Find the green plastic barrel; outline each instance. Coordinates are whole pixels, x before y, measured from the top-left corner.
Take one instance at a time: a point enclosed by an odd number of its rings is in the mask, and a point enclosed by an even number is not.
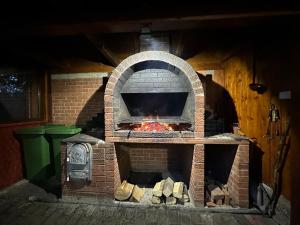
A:
[[[37,180],[37,181],[49,179],[48,178],[53,175],[53,170],[51,164],[49,146],[49,144],[45,136],[45,130],[46,130],[44,126],[37,126],[39,127],[24,128],[16,130],[16,134],[21,138],[22,144],[25,164],[26,178],[31,181]]]
[[[61,140],[68,137],[72,136],[80,132],[81,132],[82,129],[72,125],[70,126],[59,126],[48,128],[46,130],[46,135],[50,142],[51,153],[53,158],[53,162],[54,166],[55,174],[57,181],[60,182],[61,178]]]

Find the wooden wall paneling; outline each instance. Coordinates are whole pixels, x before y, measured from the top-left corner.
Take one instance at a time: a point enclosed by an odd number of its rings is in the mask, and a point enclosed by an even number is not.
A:
[[[275,135],[275,128],[273,125],[272,138],[266,137],[268,121],[268,112],[271,101],[279,108],[281,118],[279,122],[281,130],[282,131],[287,120],[287,116],[295,109],[293,104],[291,104],[291,100],[278,100],[278,92],[285,90],[292,90],[292,94],[298,91],[295,83],[300,79],[296,75],[299,69],[296,65],[291,64],[291,60],[297,53],[292,53],[293,47],[287,46],[285,41],[278,40],[264,45],[264,49],[261,50],[257,65],[257,74],[260,82],[266,85],[268,89],[264,94],[259,94],[253,91],[249,88],[249,84],[252,83],[252,52],[250,48],[240,52],[238,55],[230,58],[224,63],[225,79],[225,87],[234,101],[238,115],[241,130],[248,136],[257,140],[257,146],[263,151],[262,166],[262,178],[265,183],[272,185],[273,169],[276,158],[277,147],[281,137]],[[288,198],[292,198],[291,188],[291,184],[294,178],[291,177],[292,166],[291,162],[292,156],[300,152],[293,147],[300,141],[296,137],[292,143],[283,172],[282,193]]]

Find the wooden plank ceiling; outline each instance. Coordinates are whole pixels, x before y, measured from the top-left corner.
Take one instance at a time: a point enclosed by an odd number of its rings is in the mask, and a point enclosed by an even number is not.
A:
[[[2,62],[14,64],[17,59],[21,63],[29,61],[51,70],[63,70],[72,72],[89,71],[110,71],[129,55],[139,52],[139,38],[141,27],[146,25],[154,33],[163,33],[169,37],[170,43],[170,52],[189,61],[195,69],[212,68],[219,68],[223,61],[235,51],[240,48],[240,42],[244,35],[253,35],[257,30],[261,31],[268,27],[284,27],[292,21],[298,20],[300,13],[297,6],[272,4],[241,4],[237,2],[233,4],[218,3],[214,1],[205,1],[198,5],[189,4],[181,5],[155,4],[149,1],[144,1],[138,4],[122,3],[106,3],[96,4],[88,1],[80,4],[73,1],[68,4],[53,0],[44,2],[43,5],[35,5],[34,11],[27,2],[15,8],[13,0],[10,6],[3,6],[0,23],[1,27],[0,46]]]

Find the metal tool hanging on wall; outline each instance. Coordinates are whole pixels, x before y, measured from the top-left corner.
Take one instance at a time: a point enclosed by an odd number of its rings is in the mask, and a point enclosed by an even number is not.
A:
[[[275,135],[278,136],[280,135],[280,128],[279,124],[280,116],[279,110],[275,104],[271,104],[269,109],[268,120],[268,124],[267,131],[266,135],[271,138],[273,137],[273,132],[274,134],[273,128],[274,126],[275,130]]]
[[[264,84],[260,83],[258,82],[260,81],[256,81],[257,77],[257,73],[256,69],[257,65],[257,48],[255,45],[253,48],[252,68],[252,72],[253,78],[252,83],[249,84],[249,88],[254,91],[255,91],[259,94],[264,94],[266,92],[267,88]]]

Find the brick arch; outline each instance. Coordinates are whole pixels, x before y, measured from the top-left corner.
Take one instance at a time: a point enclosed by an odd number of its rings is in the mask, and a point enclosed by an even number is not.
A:
[[[106,86],[104,97],[105,121],[105,137],[108,142],[114,135],[114,114],[118,109],[114,105],[114,97],[116,93],[118,93],[128,78],[133,72],[132,67],[137,64],[148,61],[160,61],[168,64],[175,67],[179,70],[181,74],[185,75],[190,84],[191,90],[193,94],[193,99],[194,103],[193,105],[194,117],[193,121],[194,129],[194,138],[200,138],[204,136],[204,93],[202,84],[198,76],[193,69],[187,62],[180,58],[172,54],[166,52],[160,51],[145,51],[130,56],[124,60],[115,68],[110,77]]]
[[[190,82],[192,89],[195,95],[202,96],[204,95],[203,87],[201,82],[198,76],[191,66],[184,60],[174,55],[167,52],[161,51],[144,51],[146,52],[141,52],[130,56],[124,60],[115,68],[110,77],[107,84],[105,92],[105,96],[112,96],[115,86],[120,78],[127,72],[127,70],[136,64],[141,62],[153,60],[156,61],[161,61],[167,63],[176,67],[187,77]]]

